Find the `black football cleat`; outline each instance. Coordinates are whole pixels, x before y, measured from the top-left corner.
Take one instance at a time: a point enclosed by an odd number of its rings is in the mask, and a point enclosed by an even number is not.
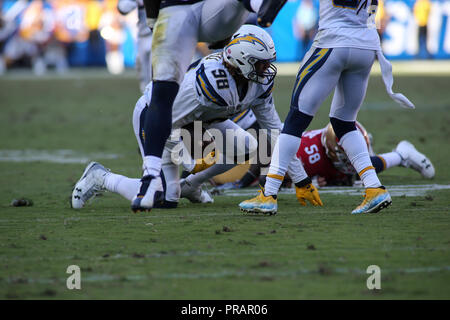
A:
[[[276,17],[278,13],[287,1],[288,0],[263,0],[263,1],[260,7],[257,17],[257,23],[262,27],[266,28],[271,26]]]

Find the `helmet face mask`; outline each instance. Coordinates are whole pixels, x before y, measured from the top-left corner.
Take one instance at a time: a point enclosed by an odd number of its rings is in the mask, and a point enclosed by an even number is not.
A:
[[[243,25],[232,37],[230,41],[223,51],[224,61],[236,68],[241,75],[248,80],[263,84],[269,84],[274,78],[277,72],[276,68],[272,63],[276,58],[276,53],[273,41],[269,34],[259,27],[251,25]]]
[[[273,81],[276,75],[277,71],[276,67],[272,62],[276,59],[272,59],[268,60],[258,60],[252,64],[254,69],[248,74],[248,79],[261,84],[268,84]],[[252,61],[256,58],[251,57]]]
[[[326,154],[333,164],[334,167],[339,171],[345,174],[355,174],[356,172],[354,168],[342,147],[338,144],[338,140],[330,123],[329,123],[326,128],[321,137],[322,144],[325,149]],[[365,128],[356,120],[356,127],[358,131],[362,134],[366,143],[370,154],[372,149],[369,135]]]

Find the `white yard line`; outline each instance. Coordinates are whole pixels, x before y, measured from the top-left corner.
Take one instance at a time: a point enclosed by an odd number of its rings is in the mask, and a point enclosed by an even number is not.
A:
[[[19,261],[23,263],[59,261],[64,261],[68,260],[68,263],[80,263],[80,261],[103,261],[129,259],[146,259],[151,260],[164,258],[197,257],[242,256],[261,256],[265,257],[269,255],[285,255],[286,246],[273,246],[271,251],[263,250],[257,250],[258,246],[250,245],[252,249],[248,251],[238,250],[240,251],[226,252],[221,251],[215,252],[207,252],[195,250],[184,251],[166,252],[162,251],[148,254],[138,253],[139,257],[134,254],[116,254],[105,257],[101,256],[82,257],[74,255],[57,257],[35,256],[19,257],[21,256],[8,257],[4,256],[0,258],[0,262],[4,262],[11,263]],[[354,252],[378,252],[382,254],[403,251],[428,251],[432,249],[435,251],[449,251],[450,248],[445,246],[441,247],[432,247],[410,246],[398,247],[386,246],[382,248],[350,247],[345,249]],[[300,243],[297,248],[300,250],[304,248],[304,243]],[[334,248],[335,251],[345,250],[342,248]],[[236,245],[239,244],[236,240]]]
[[[0,150],[0,162],[45,162],[65,164],[68,163],[76,163],[83,164],[96,159],[116,159],[122,156],[118,154],[102,153],[101,152],[95,153],[83,153],[68,149],[48,150],[41,150],[27,149],[25,150]]]
[[[430,184],[426,184],[422,185],[398,185],[386,186],[387,189],[392,196],[406,196],[410,197],[415,196],[420,196],[425,194],[430,191],[439,190],[445,190],[450,189],[450,185]],[[320,194],[340,194],[356,196],[360,196],[363,194],[364,188],[360,187],[323,187],[319,189]],[[236,189],[234,190],[225,190],[222,195],[234,197],[251,196],[257,195],[254,189]],[[280,194],[295,194],[295,190],[292,188],[288,189],[281,189]]]
[[[319,267],[314,269],[301,269],[272,272],[274,271],[259,271],[255,270],[249,271],[223,270],[217,272],[205,273],[165,273],[142,275],[129,275],[121,276],[109,274],[95,274],[87,275],[82,272],[81,281],[86,282],[126,281],[145,281],[159,279],[214,279],[232,277],[252,277],[287,278],[295,277],[306,274],[320,274]],[[404,274],[444,272],[450,271],[450,266],[430,266],[426,267],[389,269],[381,268],[383,275],[390,274]],[[53,279],[51,278],[38,278],[8,277],[0,280],[0,283],[5,282],[9,284],[16,283],[32,283],[47,284],[61,282],[66,282],[66,278]],[[355,268],[325,268],[324,272],[331,274],[352,274],[367,275],[366,270]]]

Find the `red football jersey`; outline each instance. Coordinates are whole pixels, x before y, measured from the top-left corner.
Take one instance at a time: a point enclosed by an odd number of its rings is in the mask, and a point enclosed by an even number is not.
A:
[[[323,177],[328,181],[338,180],[347,178],[344,174],[338,171],[333,165],[331,161],[326,154],[326,151],[321,142],[321,136],[325,129],[321,129],[313,130],[304,132],[301,139],[301,143],[297,155],[301,160],[305,170],[309,177],[319,176]]]

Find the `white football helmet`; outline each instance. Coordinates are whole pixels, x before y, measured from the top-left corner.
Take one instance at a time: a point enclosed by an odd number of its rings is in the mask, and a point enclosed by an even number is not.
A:
[[[266,31],[259,27],[252,25],[242,25],[236,33],[232,36],[231,40],[225,47],[223,53],[224,61],[238,69],[246,79],[262,84],[269,84],[274,78],[277,72],[276,68],[272,63],[276,58],[276,50],[272,38]]]

